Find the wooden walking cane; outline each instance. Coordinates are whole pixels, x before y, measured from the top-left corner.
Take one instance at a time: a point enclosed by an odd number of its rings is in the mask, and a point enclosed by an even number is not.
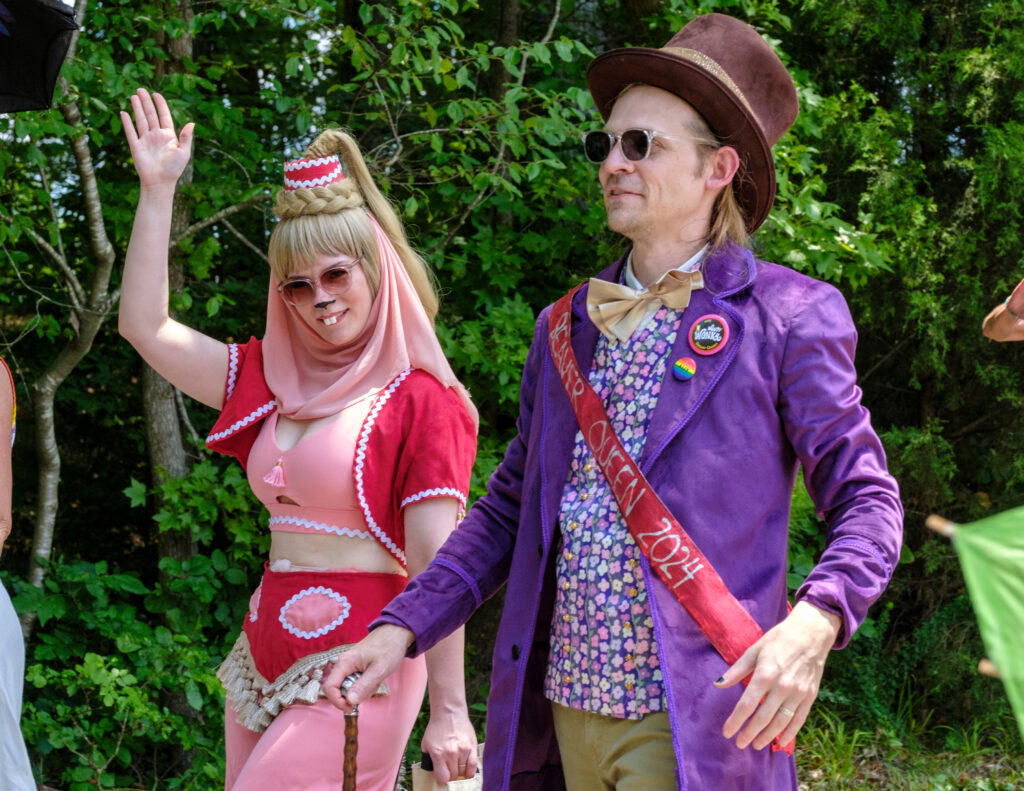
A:
[[[343,791],[356,791],[356,763],[358,744],[358,706],[354,706],[352,712],[345,714],[345,734],[343,776]],[[349,675],[342,681],[341,691],[344,696],[362,674],[357,672]]]
[[[935,514],[930,514],[925,521],[925,526],[949,539],[953,539],[956,533],[957,525],[951,521]],[[979,662],[977,670],[981,674],[997,679],[1001,678],[999,671],[995,664],[987,658],[982,658]]]

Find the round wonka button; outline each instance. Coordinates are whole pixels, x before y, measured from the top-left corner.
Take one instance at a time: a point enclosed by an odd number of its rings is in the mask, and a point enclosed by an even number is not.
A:
[[[714,354],[721,350],[729,338],[729,326],[722,316],[715,314],[708,314],[697,319],[691,326],[688,339],[691,349],[699,355],[709,355]]]

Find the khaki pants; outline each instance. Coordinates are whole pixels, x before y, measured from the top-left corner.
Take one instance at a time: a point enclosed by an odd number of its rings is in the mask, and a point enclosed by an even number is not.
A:
[[[617,719],[562,706],[552,702],[555,729],[568,791],[668,791],[676,787],[676,760],[673,750],[668,714],[649,714],[638,720]]]

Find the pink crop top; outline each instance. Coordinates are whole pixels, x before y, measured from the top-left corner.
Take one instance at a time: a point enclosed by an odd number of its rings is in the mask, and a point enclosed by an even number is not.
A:
[[[345,409],[334,418],[316,427],[291,448],[283,451],[277,444],[278,415],[276,411],[265,420],[248,458],[247,475],[252,490],[270,513],[270,531],[335,535],[362,539],[377,540],[369,530],[356,496],[353,477],[356,441],[372,401],[368,397]],[[278,486],[267,481],[268,475],[284,485]],[[279,502],[279,497],[290,498],[295,504]]]
[[[399,373],[383,391],[348,408],[334,420],[318,426],[294,447],[283,452],[276,443],[277,403],[263,376],[261,341],[252,338],[247,344],[229,344],[229,365],[224,406],[206,441],[210,449],[236,457],[246,470],[253,491],[271,513],[271,530],[368,538],[377,541],[404,566],[406,562],[403,511],[410,504],[433,498],[454,497],[465,509],[476,446],[476,427],[455,389],[445,387],[427,372],[411,369]],[[279,503],[281,495],[300,505]],[[263,479],[268,477],[283,485],[277,487]]]

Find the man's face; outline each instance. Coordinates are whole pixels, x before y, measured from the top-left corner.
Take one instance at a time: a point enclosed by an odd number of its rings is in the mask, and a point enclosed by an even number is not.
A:
[[[623,155],[621,145],[616,145],[602,165],[599,172],[609,227],[636,242],[652,242],[660,239],[701,237],[707,232],[714,193],[709,193],[705,178],[707,169],[702,161],[689,123],[700,118],[687,103],[673,94],[653,86],[640,85],[630,89],[618,98],[604,127],[605,131],[617,135],[629,129],[644,129],[656,131],[671,138],[660,136],[653,138],[648,158],[634,163]]]

